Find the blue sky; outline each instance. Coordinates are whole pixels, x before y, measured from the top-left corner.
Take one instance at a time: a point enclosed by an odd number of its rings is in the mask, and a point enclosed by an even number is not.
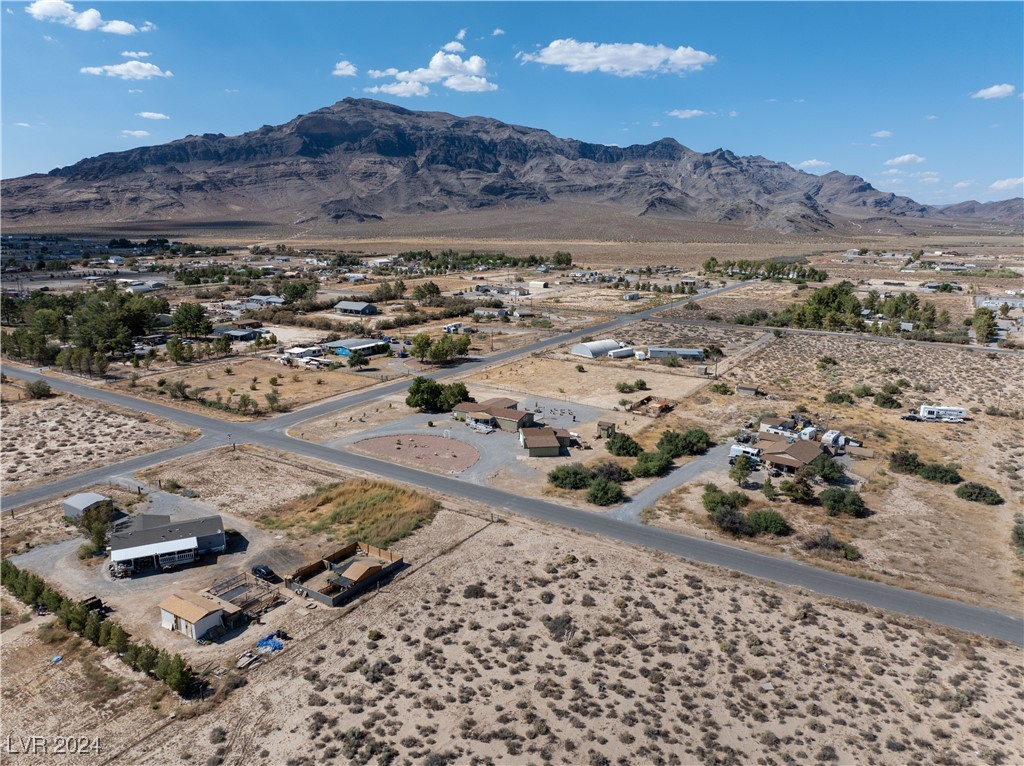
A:
[[[164,142],[192,133],[238,133],[280,123],[348,96],[377,98],[410,108],[487,116],[587,141],[625,145],[671,137],[698,151],[728,148],[739,154],[763,155],[818,174],[834,170],[863,176],[878,188],[933,204],[1018,197],[1024,183],[1024,3],[408,3],[146,2],[91,3],[41,0],[2,4],[2,174],[5,178],[50,170],[97,154]]]

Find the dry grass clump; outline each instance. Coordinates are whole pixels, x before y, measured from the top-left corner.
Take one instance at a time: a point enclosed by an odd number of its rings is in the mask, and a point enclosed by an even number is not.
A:
[[[300,529],[307,535],[330,531],[336,536],[356,540],[384,548],[405,537],[432,520],[440,506],[438,502],[421,493],[385,482],[359,479],[327,485],[280,506],[261,517],[260,521],[269,528],[294,530]]]

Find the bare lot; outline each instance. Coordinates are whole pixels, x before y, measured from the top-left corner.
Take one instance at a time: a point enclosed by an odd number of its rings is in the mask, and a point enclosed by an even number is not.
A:
[[[200,411],[211,416],[233,419],[244,418],[236,412],[201,405],[193,400],[200,398],[237,408],[240,397],[246,396],[256,402],[264,414],[269,410],[266,394],[278,394],[281,408],[294,408],[340,394],[356,390],[379,382],[377,378],[367,373],[356,374],[339,369],[323,370],[290,368],[273,361],[257,358],[234,358],[200,365],[184,367],[141,376],[134,386],[127,380],[113,386],[121,392],[172,405]],[[170,389],[178,382],[186,383],[188,399],[175,398]]]
[[[678,300],[680,296],[666,293],[641,292],[639,300],[624,301],[622,295],[635,291],[628,288],[624,289],[613,288],[609,285],[604,287],[579,286],[570,288],[551,298],[541,297],[534,304],[535,308],[541,307],[547,310],[555,310],[564,309],[618,313],[633,313],[653,308]]]
[[[218,753],[230,763],[345,763],[371,753],[394,750],[399,762],[420,763],[431,754],[447,755],[453,762],[527,762],[535,759],[570,765],[591,759],[702,762],[714,758],[748,763],[766,755],[781,760],[821,759],[888,764],[960,759],[1009,762],[1019,750],[1020,651],[794,593],[633,549],[518,523],[490,525],[444,512],[409,542],[414,569],[346,616],[322,611],[294,619],[295,642],[249,675],[249,682],[216,708],[187,721],[158,720],[141,706],[96,729],[119,745],[139,742],[121,757],[136,763],[204,762]],[[4,724],[9,731],[27,726],[23,711],[52,697],[54,689],[43,683],[20,693],[27,697]],[[136,723],[135,735],[124,734],[125,720]],[[223,728],[223,743],[210,732]]]
[[[90,401],[66,394],[43,400],[5,400],[0,406],[3,423],[3,450],[4,456],[3,495],[93,468],[118,462],[129,457],[165,449],[191,440],[195,436],[193,432],[156,417]]]

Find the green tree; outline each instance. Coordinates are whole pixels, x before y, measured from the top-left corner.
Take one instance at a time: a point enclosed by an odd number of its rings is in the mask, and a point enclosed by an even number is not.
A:
[[[422,363],[429,354],[433,343],[431,337],[425,333],[420,333],[412,337],[410,350],[413,356],[417,358]]]
[[[766,500],[771,501],[777,497],[777,491],[770,477],[767,476],[762,486],[762,491]]]
[[[441,386],[441,392],[437,404],[438,410],[444,412],[450,412],[458,405],[465,401],[469,400],[469,392],[465,384],[459,382],[454,383]]]
[[[734,460],[729,472],[729,477],[736,482],[738,486],[742,488],[752,472],[750,461],[747,455],[739,455]]]
[[[810,477],[814,475],[813,470],[806,466],[799,469],[792,480],[783,480],[780,484],[779,489],[780,493],[794,501],[800,503],[809,503],[813,501],[814,497],[813,489],[810,483]]]
[[[88,613],[86,618],[82,633],[85,638],[95,645],[100,644],[100,627],[102,620],[97,610],[93,610]]]
[[[598,477],[592,481],[588,490],[586,497],[587,502],[600,506],[607,506],[622,502],[625,496],[623,491],[620,485],[607,479],[602,477]]]
[[[973,502],[977,502],[989,505],[999,505],[1005,501],[996,490],[979,483],[972,482],[968,482],[957,487],[955,493],[958,498]]]
[[[556,251],[552,257],[551,262],[554,267],[560,269],[571,268],[573,262],[571,253],[562,251]]]
[[[92,366],[93,372],[100,377],[105,377],[109,364],[106,355],[98,351],[93,355]]]
[[[858,518],[865,517],[870,514],[860,495],[856,491],[839,488],[828,488],[821,493],[820,500],[829,516],[836,516],[840,514],[846,514]]]
[[[129,643],[128,636],[124,629],[118,623],[113,623],[110,633],[110,637],[107,646],[111,650],[120,655],[124,654],[128,647]]]
[[[813,460],[810,464],[819,478],[828,483],[836,483],[842,480],[845,475],[845,470],[842,464],[833,459],[829,454],[822,453]]]
[[[349,356],[347,363],[350,368],[358,370],[369,365],[370,363],[368,357],[359,351],[352,351]]]
[[[212,325],[206,314],[204,307],[198,303],[184,302],[178,306],[172,314],[171,329],[183,337],[192,338],[209,334],[212,330]]]
[[[664,431],[656,446],[658,450],[664,452],[672,458],[677,458],[682,456],[703,454],[710,447],[710,438],[705,430],[698,428],[692,428],[682,433],[670,430]]]
[[[671,459],[666,453],[659,451],[652,452],[641,452],[637,457],[635,465],[629,470],[635,477],[640,478],[660,476],[667,472],[671,465]]]
[[[164,683],[175,692],[180,695],[184,695],[190,688],[194,680],[194,674],[192,670],[185,661],[179,654],[175,654],[171,660],[164,678]]]
[[[279,410],[281,406],[280,401],[280,394],[276,391],[271,391],[263,395],[271,412],[275,412]]]
[[[703,351],[705,359],[713,363],[714,365],[714,377],[717,377],[717,367],[720,360],[725,357],[725,354],[721,347],[716,344],[709,344]]]
[[[413,291],[413,297],[422,304],[441,295],[441,291],[438,285],[432,281],[426,281],[428,282],[417,284]]]
[[[782,515],[772,510],[755,510],[746,514],[745,520],[751,534],[755,535],[762,534],[769,534],[779,536],[788,535],[792,530]]]
[[[989,309],[983,308],[979,308],[975,310],[972,320],[972,326],[975,332],[977,343],[983,345],[990,342],[995,333],[995,314]]]
[[[442,390],[441,385],[432,379],[420,376],[414,379],[407,393],[406,402],[407,406],[428,412],[438,412]]]
[[[31,399],[42,399],[52,396],[52,391],[48,383],[42,379],[25,383],[23,388],[27,396]]]
[[[437,364],[441,364],[449,362],[455,355],[455,345],[451,335],[446,334],[433,343],[430,347],[428,354],[430,361]]]
[[[608,452],[616,456],[624,456],[635,457],[641,453],[642,449],[640,445],[630,435],[619,432],[606,439],[605,446]]]

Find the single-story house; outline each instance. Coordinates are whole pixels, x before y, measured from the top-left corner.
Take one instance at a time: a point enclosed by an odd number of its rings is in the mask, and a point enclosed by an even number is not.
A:
[[[92,509],[107,506],[113,507],[113,503],[112,498],[91,492],[86,492],[73,495],[65,500],[63,504],[64,516],[71,519],[80,519],[84,513]]]
[[[823,452],[820,443],[806,440],[786,441],[762,440],[758,445],[762,450],[761,461],[787,472],[793,472],[802,467],[809,464]]]
[[[704,353],[701,349],[693,348],[683,348],[653,347],[648,348],[647,354],[649,359],[668,358],[673,357],[695,361],[704,361]]]
[[[528,318],[536,316],[532,309],[524,308],[516,308],[513,313],[513,317],[518,318]]]
[[[231,323],[231,327],[235,329],[257,329],[262,327],[263,323],[258,320],[248,319],[250,320],[236,320]]]
[[[378,314],[378,309],[374,304],[366,302],[352,301],[343,300],[334,305],[334,311],[340,314],[368,316]]]
[[[173,594],[160,602],[161,626],[166,629],[181,633],[194,640],[202,639],[210,630],[224,625],[224,602],[219,599],[208,598],[195,593],[186,592]]]
[[[227,336],[232,342],[240,341],[244,342],[257,340],[262,335],[257,329],[229,329],[220,334]]]
[[[285,300],[278,296],[271,295],[267,296],[261,295],[254,295],[247,298],[244,304],[244,308],[249,309],[256,310],[268,308],[275,308],[284,305]]]
[[[594,341],[585,342],[574,345],[569,352],[573,355],[588,358],[598,358],[607,356],[608,352],[615,350],[621,347],[620,343],[613,339],[603,339]]]
[[[478,403],[472,402],[463,402],[452,409],[453,416],[459,419],[463,419],[468,423],[490,425],[505,431],[516,432],[525,427],[533,426],[533,412],[518,410],[516,400],[498,397]]]
[[[388,342],[375,339],[345,339],[322,344],[325,352],[347,357],[356,352],[368,357],[373,355],[387,352],[390,347]]]
[[[285,356],[292,359],[305,358],[311,358],[323,356],[323,351],[319,346],[300,347],[299,346],[289,348],[284,351]]]
[[[479,307],[474,310],[474,315],[479,316],[501,318],[507,316],[508,312],[505,308],[497,308]]]
[[[221,517],[217,515],[171,523],[169,515],[141,514],[116,527],[110,535],[109,549],[112,562],[119,568],[128,572],[151,567],[167,567],[194,561],[196,556],[206,553],[218,553],[226,550],[226,538]]]

